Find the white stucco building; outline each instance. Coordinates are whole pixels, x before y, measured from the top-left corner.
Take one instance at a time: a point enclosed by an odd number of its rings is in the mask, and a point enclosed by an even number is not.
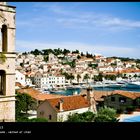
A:
[[[26,85],[25,78],[25,74],[21,73],[20,71],[16,70],[15,73],[16,75],[15,76],[16,80],[14,81],[21,83],[24,87]]]
[[[57,74],[42,73],[38,72],[35,74],[34,81],[37,86],[37,87],[42,88],[50,88],[62,86],[65,86],[65,77],[61,75]]]
[[[25,77],[25,84],[29,86],[33,85],[32,84],[32,82],[31,78],[27,77],[26,79]]]

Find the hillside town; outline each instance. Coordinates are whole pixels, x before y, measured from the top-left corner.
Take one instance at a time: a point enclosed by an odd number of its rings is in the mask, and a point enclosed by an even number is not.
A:
[[[66,121],[68,118],[69,114],[82,113],[90,110],[95,113],[96,113],[98,109],[104,106],[110,107],[115,109],[121,113],[126,111],[131,105],[135,108],[139,109],[139,100],[140,96],[136,92],[124,91],[120,90],[108,91],[100,91],[94,90],[94,87],[113,87],[128,86],[128,83],[133,82],[140,82],[140,68],[139,70],[140,63],[136,63],[136,61],[121,61],[121,59],[115,58],[108,58],[101,55],[84,54],[79,52],[78,50],[72,51],[67,50],[69,53],[56,55],[49,52],[47,62],[44,55],[39,54],[35,55],[36,50],[31,53],[18,53],[16,59],[16,91],[21,94],[25,93],[31,96],[35,101],[35,110],[29,111],[28,116],[30,118],[47,118],[49,122]],[[67,95],[59,94],[59,91],[64,91],[68,89],[76,89],[78,88],[82,89],[80,93],[75,92],[71,95]]]
[[[140,63],[136,63],[135,61],[131,61],[129,60],[124,62],[119,59],[111,58],[107,58],[101,55],[88,56],[85,54],[77,53],[73,53],[69,52],[71,53],[57,55],[57,56],[52,53],[51,52],[48,56],[48,61],[44,60],[44,56],[42,55],[35,55],[30,53],[26,54],[18,53],[16,59],[16,82],[20,83],[24,86],[34,86],[43,89],[62,87],[75,85],[78,84],[86,84],[87,82],[92,84],[96,81],[105,81],[105,80],[120,81],[127,79],[128,80],[139,80],[140,78]],[[100,80],[97,78],[100,74],[102,76]]]

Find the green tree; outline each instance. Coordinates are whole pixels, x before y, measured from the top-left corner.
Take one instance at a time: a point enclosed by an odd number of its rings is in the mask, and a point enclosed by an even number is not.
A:
[[[93,81],[103,81],[103,74],[101,73],[98,74],[100,75],[94,75],[93,79],[95,80]]]
[[[72,75],[72,73],[69,74],[65,72],[61,74],[64,75],[67,80],[71,80],[70,81],[71,84],[73,79],[74,79],[74,75]]]
[[[18,93],[17,92],[16,101],[16,114],[19,115],[22,113],[20,112],[26,112],[26,114],[28,110],[34,110],[35,108],[35,100],[29,95],[25,93],[22,94]]]
[[[95,114],[93,112],[88,111],[86,112],[80,114],[76,113],[75,113],[71,115],[69,115],[67,121],[65,122],[92,122],[94,119]]]
[[[16,119],[16,122],[47,122],[49,121],[45,118],[34,118],[30,119],[22,115]]]
[[[26,121],[31,122],[47,122],[49,121],[45,118],[32,118],[34,119],[29,119]]]
[[[83,52],[81,52],[81,56],[84,56]]]
[[[127,77],[126,73],[125,75],[124,73],[122,78],[125,78],[126,80]]]
[[[76,113],[75,114],[69,115],[67,121],[65,122],[84,122],[84,121],[81,116],[80,114]]]
[[[42,52],[40,50],[36,49],[35,50],[30,52],[30,53],[36,55],[34,56],[42,54]]]
[[[117,76],[115,75],[105,75],[105,79],[110,80],[116,80]]]
[[[16,122],[28,122],[29,119],[23,114],[17,115],[16,113]]]
[[[49,57],[47,56],[49,55],[45,55],[44,57],[44,61],[47,62]]]
[[[72,51],[72,53],[76,53],[79,54],[79,50],[74,50],[76,51]]]
[[[101,73],[99,73],[98,77],[99,81],[103,81],[103,74]]]
[[[72,83],[73,78],[74,80],[74,75],[72,73],[69,75],[70,83]]]
[[[70,61],[70,65],[73,69],[74,67],[75,69],[76,63],[74,59],[71,63]]]
[[[68,54],[69,52],[70,54],[70,51],[66,49],[64,49],[63,52],[64,55]]]
[[[85,74],[84,77],[85,81],[86,79],[88,84],[88,79],[90,78],[88,74]]]
[[[133,77],[136,78],[138,77],[136,73]]]
[[[80,59],[82,57],[79,55],[78,54],[77,59]]]
[[[58,49],[54,49],[54,55],[58,55],[62,54],[62,51],[59,47]]]
[[[21,54],[23,55],[27,55],[27,52],[26,51]]]
[[[77,80],[79,84],[79,79],[82,77],[78,74],[77,75]]]
[[[94,122],[117,122],[118,121],[116,117],[117,117],[117,114],[115,109],[108,107],[103,107],[101,108],[100,108],[94,119]]]
[[[93,58],[93,55],[88,53],[87,51],[86,53],[86,57],[89,58]]]

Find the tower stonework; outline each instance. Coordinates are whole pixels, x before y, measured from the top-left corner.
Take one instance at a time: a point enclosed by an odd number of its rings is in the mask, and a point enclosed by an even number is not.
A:
[[[15,28],[16,30],[15,20],[16,10],[15,12],[16,7],[7,5],[7,3],[5,2],[0,2],[0,44],[0,122],[15,122],[15,59],[16,55],[15,50]]]

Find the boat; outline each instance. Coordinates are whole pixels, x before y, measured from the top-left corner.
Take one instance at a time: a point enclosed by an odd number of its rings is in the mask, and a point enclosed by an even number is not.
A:
[[[78,87],[75,86],[66,86],[66,89],[74,89]]]
[[[115,88],[119,88],[123,87],[123,84],[115,83],[117,84],[111,84],[106,87]]]
[[[51,93],[61,93],[65,91],[63,90],[52,89],[48,91]]]
[[[132,82],[127,82],[124,87],[127,88],[140,88],[140,81],[130,81]]]

